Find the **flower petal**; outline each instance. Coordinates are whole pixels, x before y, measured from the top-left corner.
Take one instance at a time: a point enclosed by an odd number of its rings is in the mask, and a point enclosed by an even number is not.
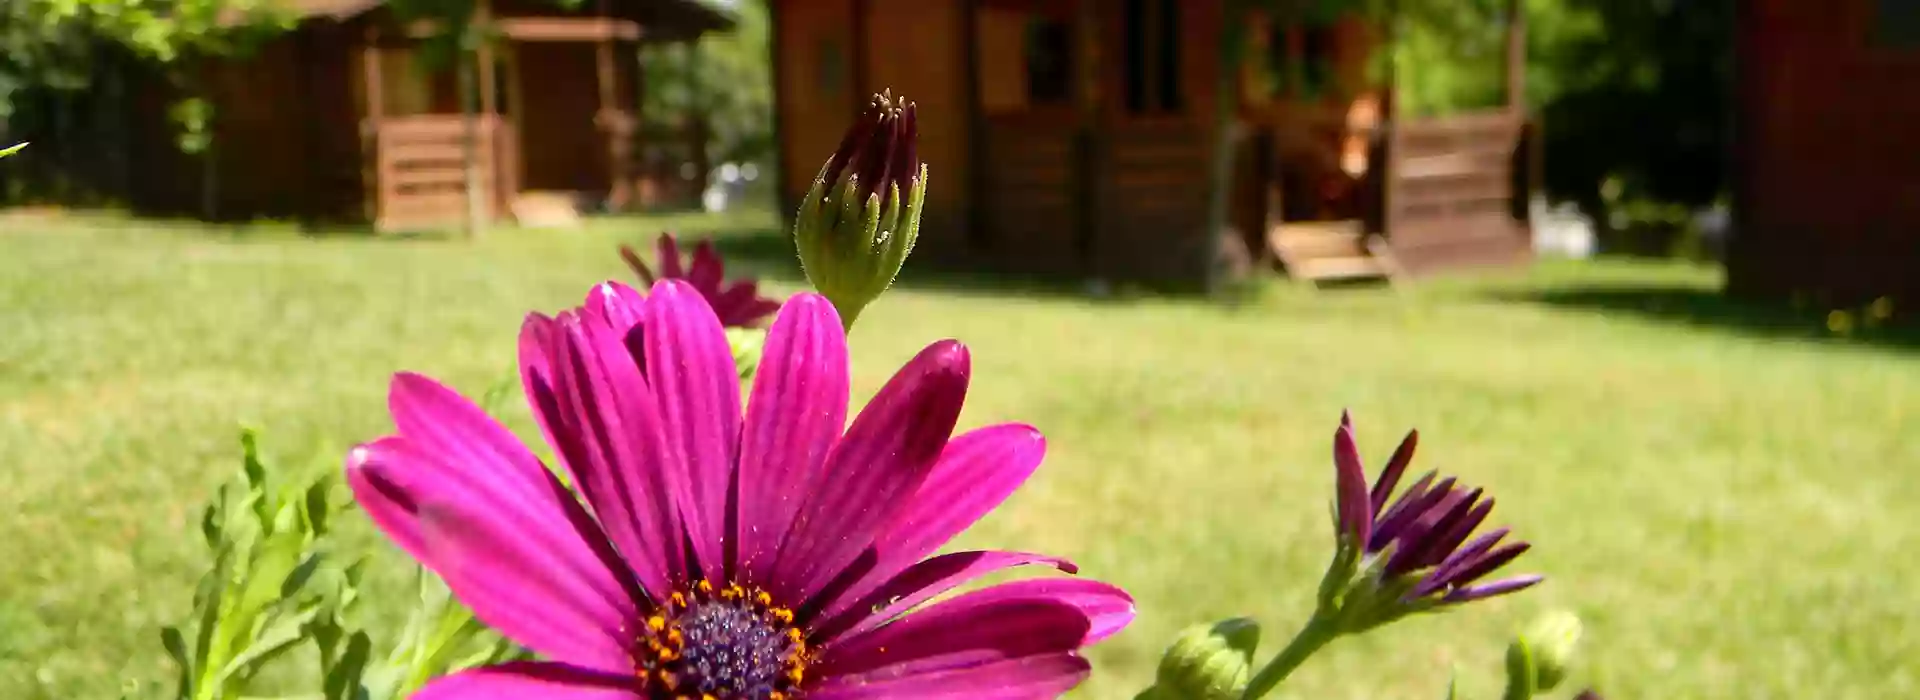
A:
[[[739,514],[735,538],[739,545],[739,569],[750,584],[765,585],[771,581],[780,547],[809,488],[817,487],[831,451],[845,424],[849,397],[849,364],[844,330],[832,304],[817,294],[805,293],[792,296],[770,329],[762,361],[756,373],[740,443]]]
[[[705,294],[717,294],[724,275],[724,265],[715,250],[711,240],[701,240],[695,248],[686,280],[696,289]]]
[[[1443,598],[1443,602],[1452,603],[1463,603],[1507,594],[1526,589],[1543,581],[1544,577],[1537,575],[1524,575],[1483,584],[1468,586],[1450,591]]]
[[[1385,515],[1378,519],[1373,528],[1369,550],[1376,551],[1383,549],[1401,536],[1406,528],[1435,504],[1452,492],[1456,480],[1450,477],[1442,480],[1436,485],[1431,485],[1436,474],[1429,471],[1395,502]]]
[[[831,453],[821,478],[808,485],[804,501],[783,544],[771,584],[778,598],[803,601],[811,599],[867,548],[880,528],[893,519],[926,478],[946,444],[961,410],[970,374],[970,359],[966,347],[955,340],[933,343],[906,364],[863,409]]]
[[[1408,595],[1412,597],[1423,597],[1446,587],[1452,579],[1456,571],[1465,566],[1476,562],[1504,538],[1511,531],[1507,528],[1500,528],[1476,538],[1470,543],[1452,552],[1431,571],[1426,574],[1418,585]]]
[[[678,514],[680,502],[690,499],[678,463],[665,457],[658,416],[639,368],[620,339],[619,319],[639,314],[623,296],[610,285],[599,286],[582,314],[569,312],[550,322],[529,321],[522,333],[547,335],[546,342],[522,340],[523,358],[523,380],[534,411],[558,454],[615,546],[624,555],[643,588],[657,596],[665,595],[687,572]]]
[[[879,587],[857,598],[843,598],[844,604],[828,610],[813,627],[814,636],[829,645],[839,636],[857,636],[880,626],[945,592],[991,573],[1029,564],[1050,564],[1069,574],[1077,573],[1077,567],[1064,559],[1036,554],[1000,551],[971,551],[946,554],[918,563],[886,581]]]
[[[924,483],[871,545],[873,566],[823,608],[824,615],[834,615],[942,547],[994,509],[1026,482],[1044,458],[1047,443],[1035,428],[1021,424],[1003,424],[973,430],[950,440]]]
[[[349,486],[374,523],[425,566],[442,576],[456,597],[473,609],[477,617],[509,637],[551,658],[594,668],[621,668],[629,662],[627,629],[637,617],[637,588],[588,515],[552,474],[545,474],[546,488],[531,489],[491,464],[450,465],[401,438],[388,438],[356,447],[347,462]]]
[[[1388,500],[1412,460],[1418,444],[1418,430],[1411,430],[1403,439],[1389,459],[1375,483],[1370,496],[1372,512],[1379,513],[1387,506]]]
[[[819,672],[828,678],[854,675],[867,682],[933,672],[970,668],[1005,660],[1075,651],[1088,634],[1090,620],[1072,605],[1047,597],[1007,597],[987,589],[944,601],[864,635],[845,639],[838,645],[823,649]]]
[[[654,286],[644,309],[644,362],[667,446],[665,459],[682,459],[691,501],[681,517],[699,562],[709,577],[724,576],[732,543],[730,506],[741,422],[739,378],[723,328],[698,292],[681,280],[663,279]]]
[[[1408,526],[1397,538],[1396,550],[1386,563],[1385,571],[1395,574],[1417,570],[1433,564],[1444,558],[1447,552],[1437,550],[1440,542],[1450,535],[1451,528],[1470,515],[1483,490],[1466,491],[1456,489],[1451,491]]]
[[[1077,686],[1090,675],[1090,663],[1073,653],[1056,653],[1011,659],[962,669],[930,672],[889,678],[858,676],[834,678],[807,693],[808,700],[863,700],[883,698],[1019,700],[1056,698]]]
[[[585,314],[599,320],[615,332],[615,336],[624,343],[627,333],[641,325],[645,299],[637,290],[617,281],[608,281],[596,286],[589,294],[583,309]]]
[[[412,696],[410,700],[638,700],[642,697],[632,689],[632,679],[561,664],[536,662],[515,662],[495,666],[472,669],[435,679]]]
[[[1358,450],[1353,430],[1348,423],[1347,417],[1343,414],[1343,425],[1336,430],[1333,447],[1336,470],[1336,484],[1338,523],[1342,536],[1362,547],[1370,540],[1373,516],[1367,478]]]
[[[395,374],[390,384],[388,400],[389,410],[400,435],[421,451],[435,456],[441,462],[495,470],[499,476],[517,479],[526,487],[533,488],[544,484],[547,468],[511,432],[469,400],[434,380],[418,374],[403,372]]]
[[[660,280],[682,278],[685,274],[682,266],[681,255],[677,242],[672,234],[663,232],[657,241],[657,258],[656,262],[660,269],[658,276]]]

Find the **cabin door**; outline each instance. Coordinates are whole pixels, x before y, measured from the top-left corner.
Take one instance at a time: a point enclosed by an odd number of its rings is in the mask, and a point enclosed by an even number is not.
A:
[[[1099,267],[1105,274],[1134,279],[1193,279],[1212,254],[1212,238],[1206,235],[1210,147],[1204,115],[1211,97],[1195,88],[1211,85],[1191,69],[1215,51],[1196,39],[1218,23],[1218,4],[1173,0],[1103,0],[1099,39],[1105,61],[1099,108],[1098,139],[1093,158],[1097,175],[1093,188],[1095,245]]]
[[[971,57],[977,110],[975,156],[976,243],[1025,273],[1072,273],[1084,271],[1090,255],[1087,126],[1080,104],[1087,67],[1084,61],[1081,20],[1075,0],[978,0],[972,4]]]

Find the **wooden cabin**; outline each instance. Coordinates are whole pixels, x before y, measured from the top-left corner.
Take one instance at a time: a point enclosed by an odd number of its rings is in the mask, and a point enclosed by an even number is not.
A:
[[[205,156],[182,153],[168,110],[184,95],[158,79],[140,80],[136,91],[128,198],[137,209],[234,219],[269,218],[372,223],[381,230],[457,226],[468,214],[465,165],[467,122],[461,111],[456,73],[451,66],[430,69],[421,58],[421,41],[440,29],[420,22],[403,27],[381,0],[286,0],[300,23],[244,57],[201,61],[186,74],[212,107],[212,151]],[[645,183],[637,164],[635,136],[640,84],[637,45],[649,41],[684,41],[731,26],[731,18],[695,0],[587,0],[572,12],[549,0],[483,0],[478,19],[497,37],[475,52],[479,108],[476,155],[487,194],[483,213],[492,218],[566,216],[575,208],[627,207]]]
[[[976,270],[1080,276],[1174,288],[1205,286],[1225,276],[1234,261],[1257,257],[1303,280],[1395,275],[1525,259],[1530,246],[1515,184],[1527,181],[1518,148],[1524,120],[1518,105],[1522,26],[1509,22],[1510,105],[1437,119],[1399,117],[1391,79],[1370,79],[1369,60],[1386,44],[1384,31],[1357,15],[1314,23],[1283,22],[1256,12],[1230,19],[1224,0],[772,0],[782,205],[791,212],[867,96],[889,86],[920,105],[922,155],[932,178],[915,262]],[[1230,20],[1247,28],[1246,57],[1235,76],[1222,75],[1222,46]],[[1210,172],[1217,165],[1228,168],[1224,230],[1208,231],[1214,208]],[[1232,129],[1230,163],[1217,163],[1217,123]],[[1223,103],[1234,105],[1232,119],[1215,120]]]
[[[1888,296],[1900,310],[1920,303],[1920,4],[1897,0],[1837,0],[1824,4],[1791,0],[1749,0],[1738,5],[1736,42],[1737,72],[1733,165],[1734,228],[1727,252],[1728,291],[1739,296],[1778,299],[1798,298],[1831,307],[1852,306]]]

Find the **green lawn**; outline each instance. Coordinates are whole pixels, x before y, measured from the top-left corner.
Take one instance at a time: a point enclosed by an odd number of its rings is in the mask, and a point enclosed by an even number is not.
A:
[[[1341,407],[1352,407],[1371,465],[1412,425],[1423,430],[1421,461],[1486,485],[1501,501],[1495,515],[1538,545],[1523,565],[1552,577],[1541,589],[1452,615],[1415,620],[1334,648],[1296,676],[1288,698],[1439,698],[1452,667],[1475,698],[1494,695],[1506,634],[1539,610],[1568,605],[1589,623],[1582,674],[1616,698],[1896,698],[1920,694],[1920,521],[1911,505],[1920,499],[1920,353],[1899,337],[1824,339],[1800,319],[1726,306],[1713,296],[1717,274],[1697,267],[1625,263],[1543,264],[1519,276],[1426,283],[1403,295],[1368,289],[1308,294],[1279,286],[1237,307],[1177,300],[1092,301],[1044,292],[916,283],[910,262],[907,285],[864,313],[855,335],[856,395],[863,397],[926,341],[956,336],[973,346],[976,373],[965,423],[1026,420],[1047,432],[1053,449],[1038,477],[1006,507],[968,535],[965,543],[1061,553],[1137,594],[1142,614],[1133,629],[1093,653],[1099,670],[1085,697],[1123,698],[1146,680],[1168,635],[1186,623],[1244,613],[1260,618],[1275,649],[1306,610],[1328,551],[1329,441]],[[389,427],[382,397],[390,371],[418,369],[477,395],[510,369],[522,314],[576,303],[590,283],[626,274],[612,247],[672,225],[685,231],[765,229],[765,218],[602,221],[586,232],[498,232],[485,242],[213,233],[188,229],[0,222],[0,698],[110,698],[124,679],[165,677],[156,629],[186,610],[203,551],[191,522],[209,489],[237,466],[236,425],[261,425],[269,449],[293,458],[336,455]],[[775,246],[747,241],[782,294],[798,288]],[[523,410],[514,427],[533,435]]]

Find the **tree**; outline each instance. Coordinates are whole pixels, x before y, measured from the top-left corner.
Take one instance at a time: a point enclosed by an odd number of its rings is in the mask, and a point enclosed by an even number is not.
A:
[[[707,167],[714,162],[755,162],[767,158],[773,150],[773,110],[769,13],[764,1],[734,2],[735,31],[708,34],[691,43],[649,45],[641,50],[643,80],[642,127],[655,143],[680,139],[698,140],[687,160]],[[710,173],[699,173],[702,184]]]
[[[270,0],[8,0],[0,3],[0,137],[23,116],[38,117],[60,127],[71,121],[71,101],[80,89],[91,87],[101,60],[127,56],[161,65],[162,72],[192,97],[194,91],[189,72],[174,69],[187,57],[239,53],[290,27],[293,19]],[[35,94],[44,95],[44,113],[22,115],[23,97]],[[183,151],[205,139],[206,133],[183,135]],[[74,146],[69,139],[54,145],[57,152],[68,153]],[[96,105],[112,109],[112,99],[94,101]],[[110,69],[103,74],[109,81],[120,74]]]

